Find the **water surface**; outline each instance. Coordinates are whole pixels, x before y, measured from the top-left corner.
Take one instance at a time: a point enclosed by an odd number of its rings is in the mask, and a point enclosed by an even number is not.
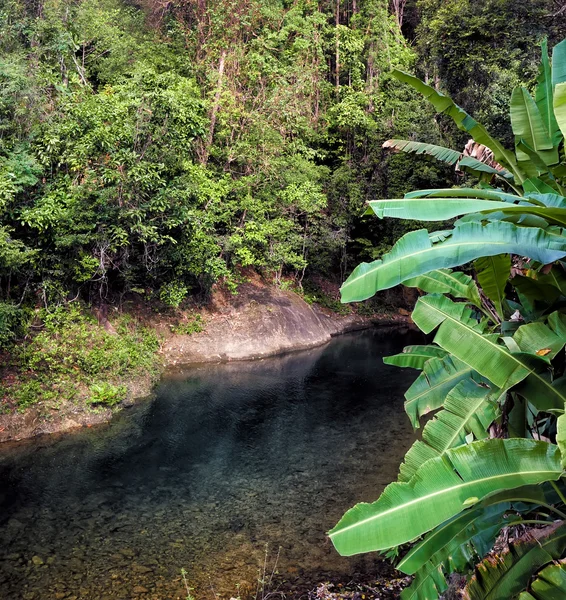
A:
[[[100,600],[140,598],[168,599],[186,597],[179,571],[184,567],[197,599],[255,594],[259,578],[277,571],[271,587],[300,592],[319,581],[376,572],[380,563],[374,556],[340,558],[324,534],[357,501],[372,501],[397,474],[398,465],[414,436],[402,408],[403,394],[416,373],[383,365],[381,358],[413,342],[414,333],[398,330],[375,330],[338,337],[322,348],[259,361],[195,367],[163,380],[154,398],[124,411],[109,425],[64,436],[0,447],[0,598],[34,600],[73,598]]]

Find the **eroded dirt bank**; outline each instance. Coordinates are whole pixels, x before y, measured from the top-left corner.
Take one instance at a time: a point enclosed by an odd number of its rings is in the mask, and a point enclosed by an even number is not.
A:
[[[175,370],[194,363],[233,361],[257,359],[326,344],[335,335],[368,327],[406,324],[409,320],[407,312],[402,310],[399,314],[363,316],[354,312],[344,315],[307,303],[298,294],[268,286],[257,280],[240,285],[237,296],[217,289],[208,305],[200,310],[204,325],[203,331],[186,335],[173,333],[169,320],[157,316],[150,319],[148,324],[158,332],[163,341],[160,351],[163,371]],[[89,427],[107,422],[112,418],[113,412],[110,408],[92,408],[63,400],[57,410],[37,404],[23,412],[0,415],[0,442],[14,441],[45,434],[59,433],[82,427]],[[128,398],[121,406],[127,406],[151,394],[156,382],[155,378],[148,375],[128,382]]]

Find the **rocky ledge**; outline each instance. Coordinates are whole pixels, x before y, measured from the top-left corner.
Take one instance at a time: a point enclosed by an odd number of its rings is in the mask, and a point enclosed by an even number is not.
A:
[[[377,324],[394,324],[407,322],[407,316],[398,315],[381,318],[361,316],[357,314],[340,315],[308,303],[295,293],[255,283],[241,285],[237,296],[216,292],[204,315],[206,326],[204,332],[188,335],[174,335],[162,346],[166,365],[175,366],[197,363],[257,359],[296,350],[306,349],[326,343],[333,336],[350,331],[367,328]]]

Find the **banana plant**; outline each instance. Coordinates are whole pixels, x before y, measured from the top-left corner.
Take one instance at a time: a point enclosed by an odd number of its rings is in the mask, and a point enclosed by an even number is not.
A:
[[[447,577],[453,570],[467,574],[478,564],[465,589],[468,600],[515,598],[543,600],[566,597],[566,571],[560,562],[566,554],[566,498],[563,479],[566,466],[566,234],[566,169],[563,146],[566,133],[566,40],[555,47],[551,65],[545,41],[542,46],[542,62],[534,95],[518,87],[511,97],[510,116],[515,139],[515,149],[507,149],[451,99],[411,75],[397,71],[393,74],[423,94],[437,110],[451,117],[457,126],[490,150],[495,163],[487,164],[453,150],[419,142],[391,140],[384,145],[396,151],[426,154],[470,172],[481,181],[477,188],[418,190],[401,199],[373,200],[368,209],[379,218],[403,218],[427,222],[457,219],[449,229],[429,233],[425,228],[406,234],[379,260],[357,266],[341,288],[343,302],[359,301],[400,283],[422,291],[411,318],[423,333],[435,336],[428,345],[411,346],[384,361],[388,364],[422,371],[405,395],[405,409],[415,429],[424,415],[435,412],[405,457],[397,481],[390,484],[375,502],[352,507],[328,534],[337,550],[344,555],[376,551],[396,556],[401,545],[417,542],[396,567],[415,579],[402,594],[402,600],[435,600],[448,588]],[[491,549],[502,528],[519,524],[533,531],[498,555]],[[465,264],[472,265],[473,275],[452,270]]]

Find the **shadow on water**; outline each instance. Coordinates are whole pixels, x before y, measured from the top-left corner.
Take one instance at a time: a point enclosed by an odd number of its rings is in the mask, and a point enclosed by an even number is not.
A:
[[[197,598],[228,597],[255,591],[266,556],[269,574],[277,561],[278,578],[288,590],[301,590],[321,580],[357,573],[373,574],[380,565],[375,557],[339,558],[324,534],[353,503],[374,500],[386,484],[396,477],[398,466],[414,436],[402,408],[403,394],[416,373],[385,366],[380,359],[415,341],[415,332],[396,330],[373,330],[337,338],[325,347],[261,361],[195,367],[163,379],[155,399],[123,412],[106,427],[0,448],[0,597],[13,599],[80,598],[116,600],[123,598],[184,598],[180,570],[185,567]]]

